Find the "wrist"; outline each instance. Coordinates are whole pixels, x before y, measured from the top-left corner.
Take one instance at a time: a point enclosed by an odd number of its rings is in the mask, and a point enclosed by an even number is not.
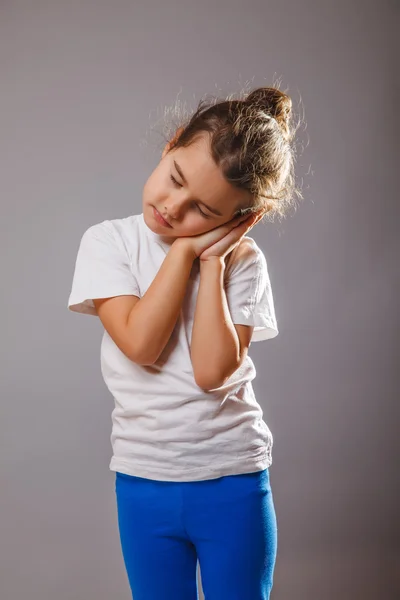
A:
[[[180,253],[184,254],[187,259],[192,261],[193,263],[197,256],[194,250],[189,243],[186,242],[186,238],[176,238],[173,243],[171,247],[177,248]]]
[[[204,259],[200,259],[200,268],[203,269],[208,268],[221,269],[225,269],[226,264],[225,259],[224,257],[218,256],[211,256],[211,257]]]

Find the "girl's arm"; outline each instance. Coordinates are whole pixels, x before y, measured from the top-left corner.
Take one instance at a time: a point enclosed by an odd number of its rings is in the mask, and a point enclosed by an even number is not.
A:
[[[228,235],[229,247],[237,235],[244,236],[258,216],[244,217],[240,215],[230,221],[212,230],[196,236],[175,239],[157,274],[146,292],[140,300],[134,304],[129,314],[127,323],[128,335],[134,345],[135,362],[142,364],[152,364],[156,362],[167,343],[171,335],[183,303],[189,277],[194,261],[205,249],[212,248]],[[229,314],[222,281],[220,282],[221,292],[215,290],[211,297],[218,298],[222,293],[225,300],[224,315],[233,328],[230,340],[230,344],[218,321],[221,311],[221,300],[217,301],[219,306],[215,309],[215,301],[211,309],[214,313],[212,323],[216,323],[217,331],[223,331],[222,339],[218,339],[218,346],[226,353],[226,342],[233,348],[227,354],[233,358],[236,349],[240,356],[240,347],[236,333]],[[209,328],[209,320],[205,318],[208,313],[207,302],[208,276],[198,290],[205,298],[201,303],[202,307],[200,321],[204,325],[203,336]],[[203,366],[208,378],[207,363],[202,360],[204,354],[195,348],[195,364],[199,363]],[[232,360],[228,366],[225,358],[222,371],[215,366],[219,378],[231,369]],[[247,338],[249,330],[246,326],[246,331],[242,328],[243,336]],[[201,267],[202,271],[208,273],[208,268]],[[210,268],[210,276],[215,273]],[[216,278],[211,276],[210,283]]]
[[[132,308],[127,319],[128,336],[135,348],[134,355],[137,362],[141,364],[154,364],[165,347],[171,335],[181,309],[186,290],[189,277],[195,256],[190,248],[174,242],[171,247],[155,277],[146,292]]]
[[[253,328],[249,326],[235,326],[232,321],[225,293],[224,282],[225,260],[218,257],[204,261],[200,261],[200,282],[195,312],[191,343],[191,357],[196,384],[206,390],[214,389],[221,386],[240,365],[247,353]]]

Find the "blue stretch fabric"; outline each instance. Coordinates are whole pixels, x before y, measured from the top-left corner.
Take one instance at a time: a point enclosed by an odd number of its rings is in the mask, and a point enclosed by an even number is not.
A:
[[[198,600],[196,569],[199,560],[202,586],[206,600],[269,600],[277,551],[277,523],[268,469],[252,473],[240,474],[199,481],[179,482],[153,480],[116,472],[115,486],[121,547],[129,582],[134,600]]]

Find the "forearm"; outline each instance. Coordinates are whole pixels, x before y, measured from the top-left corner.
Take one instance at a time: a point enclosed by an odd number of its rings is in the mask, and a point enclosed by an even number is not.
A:
[[[171,335],[181,309],[194,259],[193,254],[183,246],[174,242],[160,267],[158,272],[148,289],[142,297],[133,307],[129,315],[127,326],[135,346],[135,355],[140,357],[141,364],[153,364],[158,358],[165,347]]]
[[[225,262],[217,258],[206,261],[200,261],[200,282],[195,312],[191,343],[191,358],[196,381],[199,386],[205,389],[219,387],[236,369],[240,362],[240,344],[238,336],[230,315],[223,282],[225,267]]]

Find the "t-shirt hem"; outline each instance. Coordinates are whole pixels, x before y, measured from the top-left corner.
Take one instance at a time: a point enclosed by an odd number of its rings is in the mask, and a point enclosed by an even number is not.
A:
[[[169,465],[163,468],[159,465],[156,467],[146,466],[141,464],[136,460],[130,461],[113,456],[110,462],[109,468],[111,471],[120,472],[124,474],[161,481],[188,481],[207,480],[229,475],[250,473],[267,468],[272,464],[271,450],[268,450],[260,456],[248,456],[220,465],[175,470]]]

